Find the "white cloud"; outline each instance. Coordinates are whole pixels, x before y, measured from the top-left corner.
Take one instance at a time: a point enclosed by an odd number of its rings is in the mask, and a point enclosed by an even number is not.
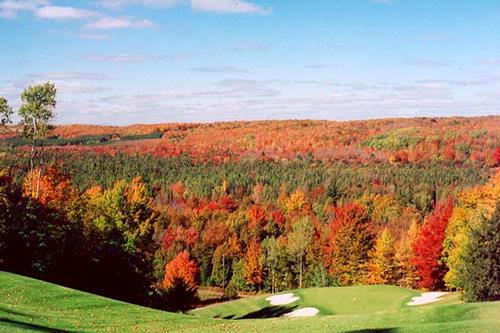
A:
[[[29,74],[28,77],[32,79],[37,79],[45,81],[64,80],[73,80],[90,81],[108,80],[111,78],[106,75],[98,73],[86,72],[53,72],[51,73],[41,73]]]
[[[103,30],[108,29],[112,29],[135,28],[148,28],[154,26],[153,22],[146,20],[138,20],[130,18],[124,17],[117,18],[109,17],[105,17],[89,23],[84,27],[87,29],[99,29]]]
[[[180,5],[188,5],[193,9],[199,11],[222,13],[235,13],[258,14],[268,14],[272,12],[272,8],[264,8],[252,2],[245,0],[99,0],[100,4],[105,7],[115,9],[119,9],[126,6],[133,5],[141,5],[154,8],[169,7]]]
[[[0,18],[4,18],[11,19],[16,18],[19,12],[33,12],[37,10],[41,6],[45,6],[50,4],[50,1],[46,0],[6,0],[0,2]]]
[[[420,59],[418,60],[411,61],[406,63],[408,65],[422,67],[438,68],[443,67],[448,67],[451,65],[448,63],[436,60]]]
[[[267,45],[262,43],[249,41],[242,41],[233,45],[232,50],[237,51],[260,51],[268,49],[270,47]]]
[[[189,69],[191,71],[205,73],[251,73],[250,71],[242,69],[240,69],[228,66],[202,66],[198,67],[194,67]]]
[[[15,80],[6,81],[9,85],[6,90],[16,93],[11,95],[17,95],[28,86],[43,83],[49,81],[54,83],[57,87],[58,95],[64,96],[65,95],[100,93],[110,91],[110,87],[98,85],[94,84],[97,82],[106,81],[111,79],[110,77],[99,73],[83,72],[54,72],[50,73],[38,73],[30,74],[22,78]]]
[[[124,54],[112,55],[107,55],[89,54],[79,58],[80,61],[93,62],[117,63],[136,63],[153,61],[154,60],[151,56],[143,55]]]
[[[35,11],[38,7],[51,4],[50,3],[50,1],[46,0],[8,0],[0,2],[0,9],[4,10],[21,11]]]
[[[479,64],[483,66],[491,66],[493,67],[500,66],[500,58],[492,58],[488,59],[483,59],[478,61],[478,65]]]
[[[314,63],[316,64],[311,64],[305,65],[305,68],[312,69],[325,69],[329,67],[329,65],[320,63]]]
[[[271,13],[272,9],[270,8],[263,8],[256,4],[243,0],[191,0],[191,7],[196,10],[201,11],[213,12],[220,13],[237,13],[260,14],[267,14]]]
[[[80,39],[89,40],[96,40],[98,41],[107,40],[111,37],[110,36],[106,34],[102,34],[84,33],[78,33],[74,35],[80,38]]]
[[[73,7],[59,6],[44,6],[36,10],[36,16],[43,19],[64,20],[83,19],[90,18],[102,15],[93,11],[81,9]]]
[[[17,12],[12,10],[4,9],[0,9],[0,18],[9,19],[13,19],[17,16]]]
[[[142,5],[151,7],[155,8],[166,7],[170,7],[186,1],[187,0],[99,0],[98,2],[103,6],[109,8],[118,9],[116,8],[121,8],[128,5]]]
[[[301,89],[296,94],[276,89],[277,80],[248,80],[239,78],[220,81],[208,89],[191,89],[180,91],[163,91],[137,94],[107,95],[91,95],[71,98],[76,90],[81,94],[95,90],[95,86],[89,85],[75,86],[61,85],[67,95],[62,96],[58,111],[61,122],[80,122],[119,124],[144,122],[157,123],[165,120],[174,121],[200,122],[230,120],[275,119],[305,118],[312,119],[360,119],[390,117],[471,115],[486,115],[500,112],[498,91],[491,89],[466,96],[461,96],[456,93],[457,89],[440,82],[397,82],[385,85],[386,89],[371,89],[372,83],[365,89],[350,89],[357,83],[351,82],[335,82],[325,91],[308,91]],[[61,76],[72,77],[72,73]]]

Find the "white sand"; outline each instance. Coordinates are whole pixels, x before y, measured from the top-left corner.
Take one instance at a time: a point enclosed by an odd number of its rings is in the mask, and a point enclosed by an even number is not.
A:
[[[270,304],[274,306],[279,305],[284,305],[292,303],[301,298],[292,294],[294,293],[286,293],[288,294],[283,294],[271,296],[266,298],[265,300],[269,302],[270,302]]]
[[[424,293],[419,296],[413,297],[412,300],[406,305],[414,306],[418,305],[422,305],[431,303],[436,302],[441,300],[441,297],[447,294],[446,292],[426,292],[428,293]]]
[[[316,315],[320,312],[319,311],[317,308],[311,307],[305,307],[307,308],[303,308],[295,310],[291,312],[287,313],[282,316],[286,317],[311,317]]]

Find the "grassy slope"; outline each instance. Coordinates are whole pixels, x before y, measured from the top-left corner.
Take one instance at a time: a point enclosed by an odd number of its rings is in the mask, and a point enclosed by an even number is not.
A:
[[[240,310],[246,306],[250,311],[258,311],[267,305],[263,297],[251,298],[214,306],[196,311],[201,315],[193,316],[168,313],[108,299],[9,273],[0,272],[0,332],[183,332],[225,332],[229,331],[248,332],[386,332],[390,331],[407,332],[497,332],[500,325],[500,302],[476,304],[461,304],[456,296],[452,296],[441,304],[421,306],[415,309],[403,305],[415,292],[394,287],[361,287],[301,290],[297,292],[302,298],[302,305],[317,306],[324,313],[335,313],[335,316],[320,316],[313,318],[283,318],[244,320],[227,320],[206,318],[213,315],[215,308],[224,307],[227,314],[231,307],[242,313],[247,310]]]

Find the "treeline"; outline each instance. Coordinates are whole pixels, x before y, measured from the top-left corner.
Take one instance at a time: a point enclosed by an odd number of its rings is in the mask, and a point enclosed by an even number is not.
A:
[[[199,163],[187,157],[160,159],[144,156],[84,154],[50,155],[44,159],[59,162],[43,170],[24,168],[22,151],[3,154],[0,193],[0,268],[39,277],[81,289],[133,302],[170,309],[189,307],[199,285],[223,287],[227,297],[233,297],[240,291],[277,291],[300,287],[382,283],[431,289],[465,289],[467,300],[494,299],[498,294],[498,266],[492,265],[498,253],[492,244],[486,254],[482,253],[484,269],[479,277],[470,264],[478,265],[477,250],[484,237],[495,237],[491,230],[498,221],[495,207],[500,198],[500,176],[488,180],[489,170],[438,164],[396,166],[389,164],[351,166],[340,163],[324,163],[309,158],[279,163],[259,160],[221,163]],[[482,281],[484,287],[477,290],[475,281]]]
[[[55,135],[35,141],[35,146],[67,146],[84,145],[91,146],[111,144],[113,143],[130,141],[162,138],[163,132],[159,131],[147,134],[121,135],[116,133],[95,135],[86,135],[70,138],[59,137]],[[16,136],[3,139],[3,144],[14,147],[27,146],[31,144],[29,140],[23,137],[18,137]]]

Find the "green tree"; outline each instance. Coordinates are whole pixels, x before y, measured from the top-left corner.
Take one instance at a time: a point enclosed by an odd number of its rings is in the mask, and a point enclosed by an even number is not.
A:
[[[35,159],[37,155],[42,153],[43,149],[37,149],[37,142],[43,143],[45,137],[49,128],[50,122],[55,117],[56,97],[56,86],[52,83],[48,82],[43,84],[27,87],[21,95],[22,104],[18,112],[20,119],[20,123],[23,127],[23,134],[26,139],[30,140],[31,144],[30,159],[30,171],[32,172],[35,167]],[[39,168],[36,184],[36,188],[35,192],[37,198],[39,191],[39,182],[41,171]],[[41,159],[40,165],[43,164]]]
[[[299,277],[299,288],[302,288],[304,271],[304,262],[307,249],[313,238],[313,234],[314,230],[312,225],[308,217],[304,217],[296,221],[292,227],[292,231],[288,235],[288,245],[287,249],[288,253],[294,262],[296,267],[298,267]]]
[[[491,219],[484,217],[478,227],[470,229],[468,246],[465,248],[463,268],[458,273],[458,278],[464,289],[463,294],[464,300],[468,302],[483,301],[489,301],[497,299],[500,295],[500,202],[496,205],[496,210]]]
[[[265,239],[262,243],[264,252],[264,262],[267,273],[266,286],[271,289],[272,294],[280,290],[284,290],[292,288],[293,274],[290,269],[291,259],[288,253],[288,246],[286,238],[283,235],[278,238],[274,238],[270,237]]]
[[[4,97],[0,97],[0,127],[8,124],[12,121],[11,120],[10,118],[13,112],[11,107],[9,106],[7,101]]]

